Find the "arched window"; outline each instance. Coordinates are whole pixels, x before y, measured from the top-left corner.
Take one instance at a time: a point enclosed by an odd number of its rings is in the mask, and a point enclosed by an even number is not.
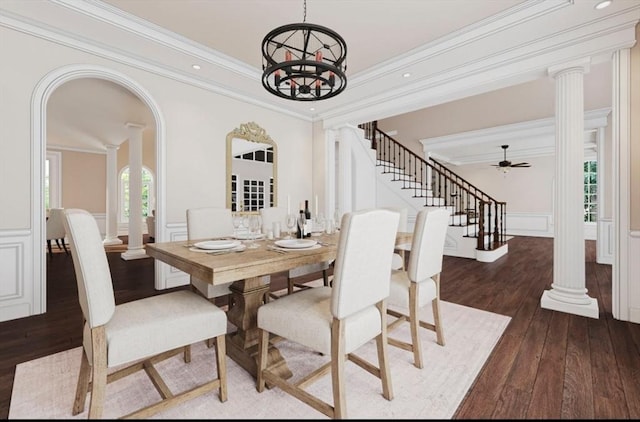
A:
[[[151,215],[155,206],[154,189],[154,182],[153,175],[149,169],[143,166],[142,169],[142,211],[141,220]],[[126,223],[129,221],[130,210],[129,209],[129,166],[126,166],[121,170],[119,178],[120,182],[119,197],[119,222]]]

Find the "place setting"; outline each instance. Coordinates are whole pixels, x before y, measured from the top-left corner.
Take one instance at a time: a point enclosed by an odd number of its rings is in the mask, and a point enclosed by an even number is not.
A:
[[[276,252],[285,253],[290,252],[311,250],[320,248],[322,245],[318,241],[309,239],[281,239],[273,242],[273,244],[268,246],[268,249]]]
[[[189,250],[193,252],[201,252],[215,255],[236,252],[242,252],[247,248],[240,240],[230,239],[222,239],[220,240],[210,240],[198,242],[189,247]]]

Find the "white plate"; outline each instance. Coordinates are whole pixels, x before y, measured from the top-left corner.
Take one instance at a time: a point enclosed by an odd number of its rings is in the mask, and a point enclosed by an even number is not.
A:
[[[237,252],[241,252],[245,250],[246,249],[246,245],[241,244],[237,246],[232,248],[214,250],[206,249],[202,249],[195,247],[190,247],[189,250],[193,252],[206,253],[218,253]]]
[[[210,241],[206,241],[195,243],[194,246],[200,249],[211,250],[217,250],[228,249],[236,247],[242,243],[236,240],[212,240]]]
[[[273,243],[278,246],[283,248],[296,249],[300,249],[309,248],[314,246],[318,243],[314,240],[302,239],[287,239],[283,240],[279,240]]]
[[[236,239],[243,240],[250,240],[252,239],[252,235],[249,233],[239,233],[233,237]],[[255,239],[258,240],[262,239],[266,236],[262,233],[259,233],[255,235]]]

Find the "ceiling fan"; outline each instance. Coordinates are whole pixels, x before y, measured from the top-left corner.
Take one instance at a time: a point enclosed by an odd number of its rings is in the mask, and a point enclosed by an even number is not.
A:
[[[504,151],[504,160],[493,166],[497,168],[497,170],[501,171],[506,174],[511,168],[519,168],[532,167],[529,163],[524,162],[512,164],[511,161],[506,160],[506,151],[509,145],[502,145],[501,147]]]

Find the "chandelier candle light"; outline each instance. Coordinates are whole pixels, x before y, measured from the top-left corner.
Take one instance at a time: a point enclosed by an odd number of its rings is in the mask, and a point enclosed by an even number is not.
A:
[[[306,0],[304,0],[304,17],[302,23],[288,24],[274,29],[265,36],[262,43],[263,67],[262,84],[269,92],[280,97],[300,101],[313,101],[334,97],[346,88],[346,44],[343,38],[334,31],[326,27],[314,24],[306,23]]]

